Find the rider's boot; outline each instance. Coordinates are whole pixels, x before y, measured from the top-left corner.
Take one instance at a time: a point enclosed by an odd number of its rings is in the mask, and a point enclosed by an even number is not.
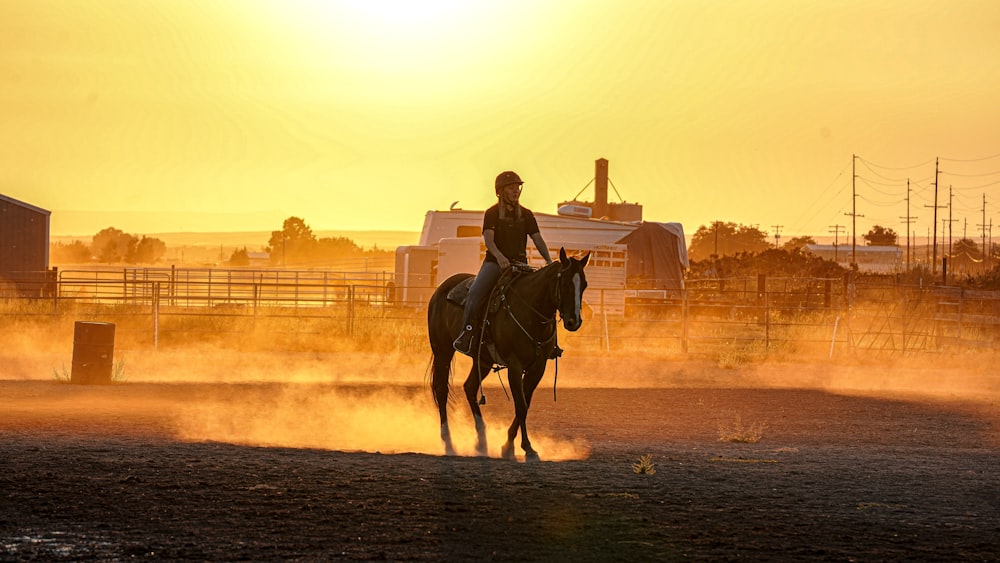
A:
[[[469,324],[464,327],[462,332],[454,342],[453,345],[456,351],[471,357],[473,356],[472,351],[474,347],[475,333],[474,324]]]

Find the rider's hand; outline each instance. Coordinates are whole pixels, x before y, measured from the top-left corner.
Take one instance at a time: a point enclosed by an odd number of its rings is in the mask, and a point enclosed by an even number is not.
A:
[[[506,269],[510,267],[510,262],[506,257],[501,255],[502,256],[497,257],[497,262],[501,269]]]

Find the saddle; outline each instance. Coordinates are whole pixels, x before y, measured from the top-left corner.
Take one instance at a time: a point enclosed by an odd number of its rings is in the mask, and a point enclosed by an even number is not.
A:
[[[490,293],[487,310],[488,314],[483,316],[490,316],[498,310],[503,296],[513,281],[523,274],[535,271],[530,265],[522,263],[512,263],[511,267],[502,271],[500,276]],[[476,277],[470,277],[452,288],[445,298],[451,302],[463,307],[466,303],[469,291]]]
[[[496,313],[499,309],[508,290],[513,282],[522,275],[536,270],[526,263],[512,263],[510,267],[502,271],[500,276],[490,292],[480,325],[476,327],[477,334],[481,336],[481,344],[486,346],[489,351],[494,363],[498,366],[505,368],[506,364],[496,351],[494,344],[492,325]],[[464,307],[468,297],[469,291],[476,277],[470,277],[457,285],[448,292],[446,299],[455,304]]]

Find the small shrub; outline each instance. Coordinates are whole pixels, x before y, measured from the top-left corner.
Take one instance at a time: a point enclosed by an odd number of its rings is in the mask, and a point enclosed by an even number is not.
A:
[[[727,424],[720,422],[718,427],[719,433],[719,441],[742,443],[756,443],[761,439],[763,432],[767,427],[766,422],[757,422],[753,423],[748,426],[744,426],[740,416],[737,414],[732,424]]]

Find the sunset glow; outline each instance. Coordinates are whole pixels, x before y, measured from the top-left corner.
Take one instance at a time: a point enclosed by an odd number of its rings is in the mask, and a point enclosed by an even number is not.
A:
[[[52,234],[91,234],[110,224],[130,232],[273,230],[289,215],[301,216],[315,229],[419,231],[425,210],[446,208],[454,201],[469,210],[492,204],[491,178],[500,170],[516,169],[526,181],[523,203],[549,214],[589,184],[595,158],[609,159],[611,179],[620,198],[643,205],[646,220],[682,222],[689,233],[714,220],[783,227],[782,234],[824,237],[856,206],[860,233],[878,223],[905,232],[906,179],[912,180],[912,209],[933,205],[934,158],[941,158],[940,189],[954,188],[954,219],[987,222],[1000,210],[1000,76],[1000,4],[991,1],[805,3],[780,0],[746,3],[623,1],[374,1],[266,0],[197,2],[43,0],[0,3],[0,121],[0,193],[52,210]],[[920,237],[931,227],[930,214],[913,211]],[[857,192],[852,202],[851,157],[858,154]]]

